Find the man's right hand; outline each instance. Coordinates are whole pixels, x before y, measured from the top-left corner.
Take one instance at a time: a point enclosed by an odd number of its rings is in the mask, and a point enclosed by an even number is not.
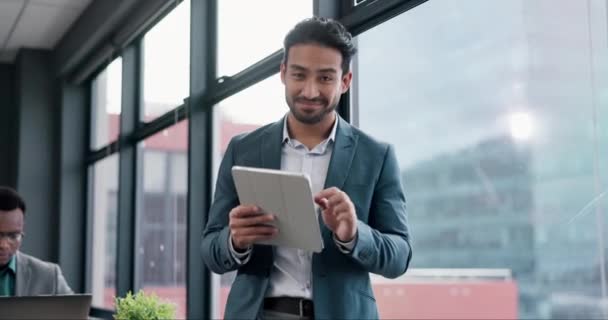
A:
[[[229,225],[232,243],[234,248],[238,250],[245,250],[253,244],[257,242],[274,238],[278,234],[278,230],[276,227],[269,225],[275,220],[275,216],[271,214],[265,214],[256,206],[249,206],[239,205],[231,210],[229,214]]]

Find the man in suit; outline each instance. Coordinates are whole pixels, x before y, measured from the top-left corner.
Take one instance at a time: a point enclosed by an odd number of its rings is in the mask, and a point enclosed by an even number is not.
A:
[[[285,88],[286,101],[290,110],[283,119],[231,140],[220,166],[215,194],[202,240],[202,255],[207,266],[217,274],[238,270],[229,295],[225,312],[226,318],[299,319],[379,318],[369,276],[370,271],[392,279],[406,273],[412,255],[400,173],[392,146],[377,141],[340,118],[335,111],[341,95],[349,89],[352,78],[349,62],[356,51],[351,35],[336,21],[323,18],[311,18],[298,23],[287,35],[284,41],[284,58],[280,68],[280,75]],[[271,225],[275,215],[254,206],[240,205],[231,173],[232,165],[258,167],[303,172],[310,176],[314,200],[317,205],[324,247],[320,254],[296,249],[255,244],[260,241],[274,237],[280,231]]]
[[[0,187],[0,296],[25,296],[67,294],[73,293],[64,278],[58,265],[42,261],[19,251],[24,233],[24,217],[26,210],[25,202],[15,190],[5,187]]]

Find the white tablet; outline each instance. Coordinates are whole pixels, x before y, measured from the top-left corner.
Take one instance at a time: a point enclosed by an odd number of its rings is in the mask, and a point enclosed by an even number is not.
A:
[[[264,244],[296,248],[316,252],[322,252],[323,244],[309,177],[303,173],[289,172],[276,170],[237,166],[232,166],[232,173],[241,205],[255,205],[261,208],[264,212],[276,215],[277,219],[273,224],[279,229],[279,233],[274,239],[259,243]]]

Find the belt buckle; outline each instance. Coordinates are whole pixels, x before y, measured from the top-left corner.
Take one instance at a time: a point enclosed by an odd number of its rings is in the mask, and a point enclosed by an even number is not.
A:
[[[302,318],[304,317],[304,299],[299,299],[299,317]]]

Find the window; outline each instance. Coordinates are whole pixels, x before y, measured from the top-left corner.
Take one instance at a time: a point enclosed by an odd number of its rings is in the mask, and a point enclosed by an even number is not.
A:
[[[136,242],[136,286],[147,292],[152,292],[164,299],[173,302],[177,305],[177,318],[184,318],[186,314],[186,246],[187,168],[188,122],[183,121],[143,141],[139,149],[143,174],[138,174],[138,198]]]
[[[280,120],[288,110],[285,100],[283,85],[278,74],[218,103],[214,116],[215,134],[214,153],[213,162],[215,167],[213,171],[216,176],[225,151],[232,137],[241,133],[252,131],[266,124]],[[213,318],[222,318],[227,298],[235,273],[231,272],[220,276],[213,274],[216,284],[214,290],[216,298],[215,312]],[[254,103],[259,100],[259,104]]]
[[[100,148],[112,141],[116,140],[120,132],[121,95],[122,71],[122,58],[117,58],[92,81],[91,95],[92,109],[92,121],[91,148],[95,150]]]
[[[118,204],[117,200],[118,188],[118,155],[113,155],[98,162],[91,167],[90,175],[91,183],[90,195],[92,212],[92,237],[90,241],[92,249],[92,260],[89,278],[91,282],[91,289],[93,296],[93,305],[110,309],[114,307],[114,299],[116,294],[115,283],[116,258],[117,248],[117,210]]]
[[[143,105],[142,120],[148,122],[182,104],[184,99],[189,96],[190,24],[190,1],[183,1],[146,34],[143,41]]]
[[[250,1],[228,0],[218,1],[218,75],[232,75],[237,73],[282,48],[283,38],[293,25],[304,18],[311,17],[313,13],[313,0],[292,0],[288,1],[278,0]]]
[[[470,0],[466,1],[429,1],[359,36],[354,100],[359,126],[376,137],[395,145],[405,188],[414,243],[413,267],[406,276],[393,280],[374,277],[373,283],[381,318],[570,318],[585,319],[606,317],[607,287],[606,243],[607,229],[608,133],[606,112],[608,77],[606,1],[498,1]]]

